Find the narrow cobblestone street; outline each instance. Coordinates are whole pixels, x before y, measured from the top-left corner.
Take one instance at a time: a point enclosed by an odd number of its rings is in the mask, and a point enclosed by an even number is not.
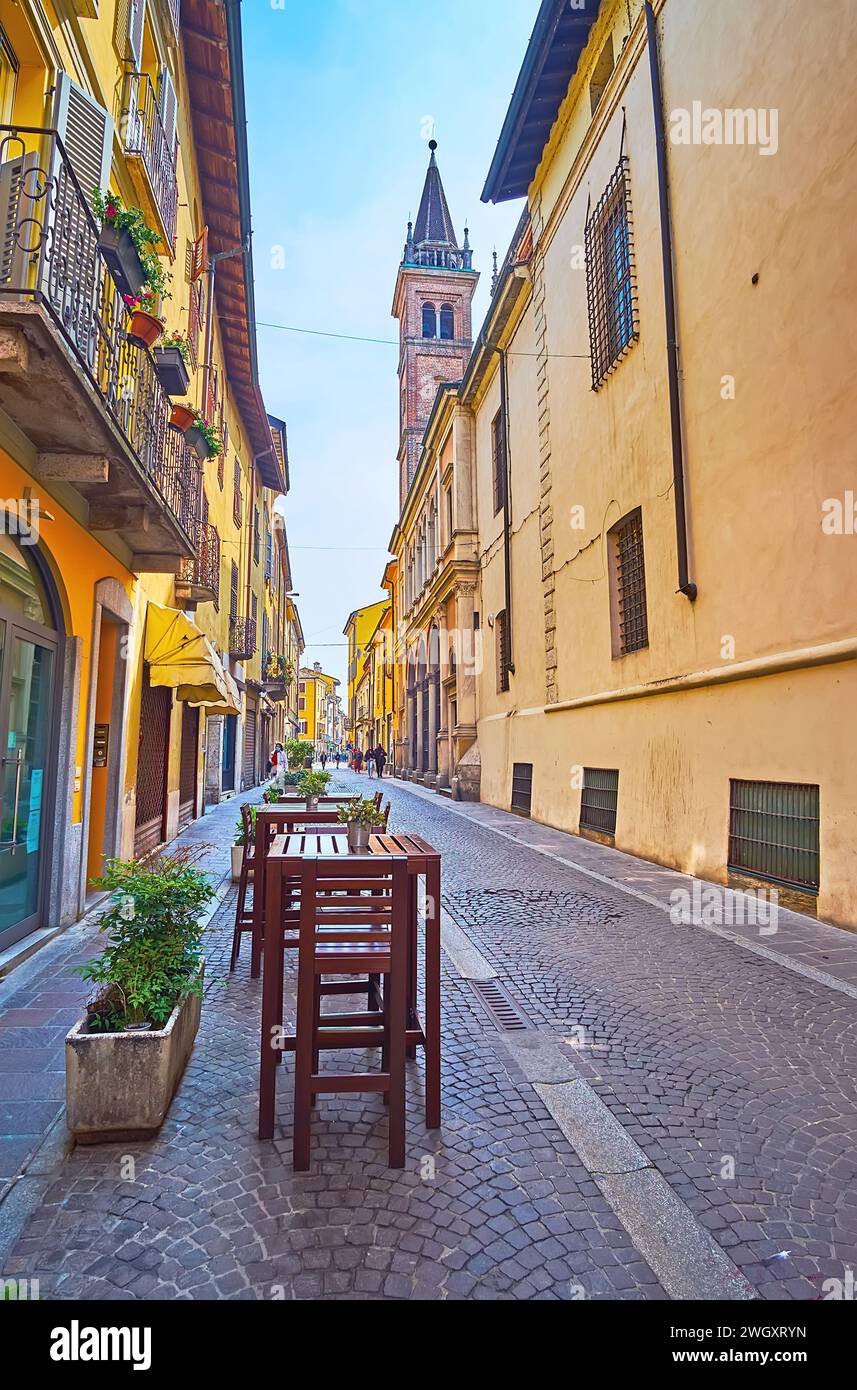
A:
[[[663,896],[683,877],[487,807],[457,805],[390,779],[391,825],[417,831],[443,852],[443,1128],[435,1135],[424,1130],[419,1063],[409,1066],[408,1164],[400,1174],[386,1167],[386,1121],[380,1097],[336,1097],[321,1101],[313,1124],[313,1166],[307,1175],[291,1171],[290,1060],[279,1081],[275,1141],[256,1139],[260,988],[250,977],[247,940],[235,975],[228,974],[235,890],[228,889],[210,923],[204,1024],[163,1132],[152,1143],[77,1149],[53,1166],[36,1158],[24,1186],[42,1172],[43,1191],[3,1263],[4,1275],[39,1279],[42,1298],[660,1299],[683,1296],[811,1300],[857,1261],[857,1025],[854,1008],[857,938],[785,912],[765,943],[671,923]],[[43,1075],[45,1092],[0,1089],[3,1104],[46,1104],[44,1129],[60,1113],[62,1037],[86,991],[68,972],[91,952],[96,928],[89,923],[60,938],[1,985],[0,1080]],[[215,877],[224,874],[236,803],[229,803],[192,827],[194,841],[216,840],[207,862]],[[518,1017],[515,1029],[499,1028],[478,987],[494,979]],[[373,791],[368,779],[341,772],[334,789]],[[12,1154],[10,1199],[24,1160],[24,1149]],[[287,1011],[293,1003],[294,961],[287,962]],[[28,983],[51,977],[56,999]]]

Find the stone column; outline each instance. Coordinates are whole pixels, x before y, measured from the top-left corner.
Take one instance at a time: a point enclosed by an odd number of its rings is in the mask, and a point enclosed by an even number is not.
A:
[[[439,709],[438,727],[436,733],[436,763],[438,788],[448,788],[450,784],[451,758],[448,702],[443,684],[449,673],[447,613],[445,607],[440,607],[437,612],[435,618],[438,634],[437,702]]]
[[[454,792],[463,799],[479,799],[478,785],[470,785],[474,780],[474,757],[469,757],[466,771],[459,768],[462,758],[475,746],[477,739],[477,653],[473,623],[475,584],[461,583],[455,587],[455,619],[458,636],[457,649],[457,727],[452,740],[452,759],[451,782]]]
[[[204,776],[204,799],[206,804],[219,804],[222,794],[222,751],[224,720],[223,715],[210,715],[206,721],[206,734]]]

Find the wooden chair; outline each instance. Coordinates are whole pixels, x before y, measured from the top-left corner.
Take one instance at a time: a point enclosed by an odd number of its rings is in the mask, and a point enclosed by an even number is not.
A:
[[[318,1094],[380,1092],[386,1097],[389,1111],[389,1165],[401,1169],[405,1162],[405,1061],[407,1033],[408,937],[409,880],[406,858],[392,855],[378,860],[351,860],[345,855],[341,860],[307,861],[302,878],[299,917],[297,1020],[295,1040],[294,1170],[305,1171],[310,1167],[311,1109]],[[366,986],[341,977],[366,976],[385,979],[381,1007],[358,1014],[322,1013],[322,999],[329,994],[362,991]],[[322,1049],[364,1048],[381,1045],[381,1067],[377,1072],[364,1073],[320,1071],[319,1058]],[[336,982],[325,982],[327,976],[337,976]]]
[[[253,821],[250,804],[243,804],[240,808],[244,838],[244,849],[239,883],[230,966],[230,973],[234,972],[240,951],[241,935],[246,932],[253,933],[253,910],[247,908],[247,895],[250,877],[254,872],[255,847],[254,841]]]

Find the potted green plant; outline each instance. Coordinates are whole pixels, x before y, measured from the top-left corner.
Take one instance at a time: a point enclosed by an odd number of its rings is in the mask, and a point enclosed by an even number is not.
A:
[[[240,879],[244,856],[244,831],[243,818],[239,816],[236,826],[235,838],[231,850],[231,876],[233,882],[238,882]],[[257,806],[249,807],[252,833],[255,834]]]
[[[99,988],[85,1015],[66,1036],[66,1086],[68,1126],[79,1143],[126,1141],[150,1137],[160,1129],[190,1054],[200,1021],[203,971],[200,914],[214,894],[207,876],[193,865],[191,852],[185,851],[139,863],[109,861],[105,875],[94,884],[112,893],[99,924],[108,942],[100,956],[77,969],[79,974]]]
[[[190,379],[191,363],[190,346],[187,338],[177,329],[168,334],[162,334],[153,352],[158,379],[166,394],[171,397],[183,396],[187,393]]]
[[[379,825],[382,818],[374,799],[357,799],[338,807],[337,818],[340,823],[346,824],[349,850],[354,851],[364,850],[368,847],[370,834],[373,828]]]
[[[202,462],[222,454],[223,448],[219,432],[200,412],[196,412],[192,424],[185,432],[185,438],[188,445]]]
[[[165,271],[155,250],[161,241],[160,235],[148,225],[141,210],[135,207],[125,207],[120,196],[95,188],[92,195],[93,212],[101,224],[99,248],[109,271],[121,294],[136,297],[147,284],[155,296],[166,297],[166,288],[170,275]]]
[[[312,742],[298,739],[288,739],[285,745],[289,766],[294,769],[299,769],[307,767],[311,770],[313,758],[314,746]]]
[[[149,286],[145,286],[138,295],[124,295],[123,298],[130,315],[128,334],[129,339],[139,345],[151,350],[162,334],[164,326],[162,319],[153,312],[157,301]]]
[[[326,793],[331,779],[331,774],[324,772],[313,772],[309,771],[303,776],[297,786],[301,796],[306,798],[308,811],[314,811],[318,809],[319,798]]]

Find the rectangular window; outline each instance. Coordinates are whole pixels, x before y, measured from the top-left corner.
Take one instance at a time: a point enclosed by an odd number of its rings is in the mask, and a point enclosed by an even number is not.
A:
[[[14,103],[19,67],[18,61],[4,30],[0,26],[0,124],[7,125],[11,124],[13,119]]]
[[[585,231],[585,252],[592,377],[592,388],[597,391],[639,335],[634,267],[629,175],[627,157],[623,156],[596,208],[587,220]]]
[[[619,770],[583,768],[583,785],[581,797],[580,828],[592,830],[604,834],[615,835],[617,816]]]
[[[730,818],[728,867],[733,871],[744,872],[792,887],[817,893],[819,886],[820,820],[820,790],[819,785],[736,780],[730,780]]]
[[[608,552],[610,576],[611,619],[613,657],[620,657],[647,647],[649,643],[648,634],[643,533],[641,511],[637,509],[617,523],[608,533]]]
[[[493,480],[494,514],[496,515],[505,507],[506,493],[506,472],[504,438],[505,432],[502,411],[498,411],[492,422],[492,458]]]
[[[260,557],[260,520],[258,507],[254,507],[253,522],[253,550],[254,562],[258,565]]]
[[[513,771],[511,809],[523,815],[529,816],[531,812],[532,794],[533,764],[514,763]]]
[[[242,502],[242,473],[240,461],[236,456],[234,461],[233,484],[233,520],[237,526],[241,526],[243,513]]]
[[[497,672],[497,693],[503,693],[509,691],[509,653],[507,612],[503,610],[496,615],[495,622],[495,637]]]
[[[222,491],[224,486],[225,472],[224,459],[224,452],[222,452],[218,455],[217,468],[217,477],[219,490]]]
[[[233,561],[231,565],[230,598],[230,619],[235,619],[238,615],[238,604],[239,574],[238,565]]]

